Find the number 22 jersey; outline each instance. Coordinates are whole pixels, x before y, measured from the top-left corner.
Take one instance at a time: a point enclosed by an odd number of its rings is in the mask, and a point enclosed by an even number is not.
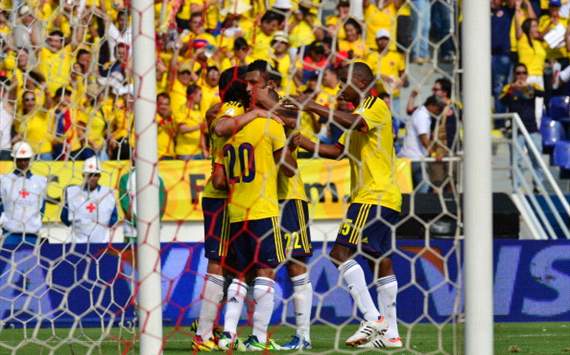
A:
[[[230,222],[234,223],[249,220],[255,220],[279,216],[279,209],[277,193],[277,176],[279,168],[274,160],[273,153],[284,148],[286,141],[284,128],[280,124],[273,120],[265,118],[257,118],[251,122],[229,139],[223,147],[223,160],[226,176],[229,182],[229,194],[228,194]]]

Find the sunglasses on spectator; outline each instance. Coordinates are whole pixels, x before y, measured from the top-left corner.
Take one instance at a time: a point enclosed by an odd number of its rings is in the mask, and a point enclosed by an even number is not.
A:
[[[35,101],[35,97],[28,97],[23,100],[26,102],[28,102]]]
[[[516,71],[515,74],[518,75],[527,75],[527,71]]]

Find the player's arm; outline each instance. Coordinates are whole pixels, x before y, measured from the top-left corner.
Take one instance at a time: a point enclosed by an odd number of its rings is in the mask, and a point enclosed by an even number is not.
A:
[[[229,137],[233,135],[242,129],[248,124],[257,118],[262,118],[260,117],[276,119],[278,122],[282,122],[279,118],[267,111],[263,109],[256,108],[243,114],[232,118],[228,116],[221,117],[215,125],[214,131],[218,136],[223,137]]]
[[[225,173],[224,167],[223,165],[218,163],[214,163],[212,167],[212,173],[211,177],[213,186],[217,189],[220,190],[227,190],[228,185]]]
[[[343,127],[346,128],[359,130],[365,133],[368,131],[368,127],[366,123],[361,116],[353,113],[329,108],[318,104],[311,100],[304,104],[303,110],[314,113],[321,117],[330,118],[334,121]]]
[[[297,170],[297,161],[293,158],[291,149],[287,145],[283,148],[278,150],[273,153],[275,163],[278,164],[280,172],[282,172],[285,176],[289,177],[293,177]]]
[[[319,156],[330,159],[338,159],[342,158],[344,150],[344,146],[339,143],[334,145],[328,144],[318,144],[318,145],[302,134],[298,134],[293,138],[296,145],[310,152],[314,153],[316,152]]]

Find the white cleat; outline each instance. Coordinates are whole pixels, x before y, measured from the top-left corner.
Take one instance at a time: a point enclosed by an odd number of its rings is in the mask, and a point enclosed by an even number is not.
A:
[[[350,337],[344,343],[349,346],[356,346],[368,343],[378,335],[384,335],[388,328],[388,326],[384,320],[384,317],[382,317],[378,320],[374,321],[365,321],[361,322],[359,329]]]
[[[359,348],[366,349],[398,349],[403,347],[403,344],[400,338],[388,338],[384,335],[379,334],[370,341],[370,342],[356,346]]]

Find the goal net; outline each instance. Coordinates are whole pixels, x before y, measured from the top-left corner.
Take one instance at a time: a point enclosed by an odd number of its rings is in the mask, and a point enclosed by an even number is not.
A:
[[[379,343],[367,345],[384,349],[387,340],[406,353],[457,353],[461,347],[462,296],[461,127],[457,1],[373,1],[219,0],[155,1],[141,8],[135,0],[1,1],[0,30],[0,126],[0,184],[2,236],[0,240],[0,353],[141,353],[140,338],[146,335],[160,343],[162,352],[216,350],[220,340],[230,335],[229,349],[271,344],[291,346],[292,335],[308,342],[316,353],[368,351],[345,343],[366,319],[365,310],[374,308],[390,327]],[[154,65],[144,69],[133,64],[134,46],[140,38],[155,39]],[[143,261],[146,270],[160,271],[160,281],[153,285],[138,276],[139,252],[146,247],[160,256]],[[155,124],[135,129],[135,102],[150,105]],[[364,271],[365,285],[358,296],[346,276],[352,260]],[[140,309],[140,295],[149,287],[161,292],[161,307]],[[152,146],[147,134],[156,128],[157,159],[136,157],[135,150]],[[154,31],[133,25],[133,17],[154,14]],[[156,96],[141,92],[141,81],[156,80]],[[140,196],[151,189],[159,201],[151,206],[140,202]],[[150,326],[157,309],[162,318],[162,335]],[[144,166],[149,179],[141,185],[134,168]],[[141,235],[137,231],[160,224],[160,232]],[[372,74],[363,78],[357,63],[364,63]],[[355,254],[339,257],[337,245]],[[392,260],[393,275],[380,261]],[[364,292],[374,305],[365,308]],[[236,296],[243,307],[230,306]],[[274,277],[258,270],[275,269]],[[249,65],[264,60],[264,68]],[[142,209],[149,218],[136,218]],[[329,149],[340,151],[332,160]]]

